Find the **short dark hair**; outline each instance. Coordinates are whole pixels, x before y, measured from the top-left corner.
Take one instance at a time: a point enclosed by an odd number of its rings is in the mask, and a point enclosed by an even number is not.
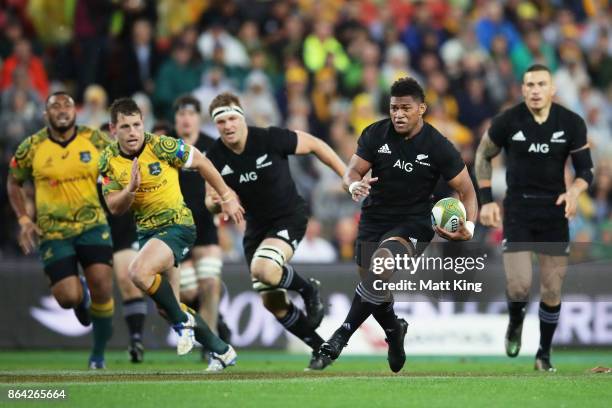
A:
[[[393,83],[391,87],[391,96],[394,97],[410,96],[414,99],[420,102],[424,102],[425,98],[423,89],[414,78],[408,77],[400,78]]]
[[[209,113],[212,117],[212,112],[217,108],[223,106],[228,106],[235,105],[242,108],[239,98],[235,95],[229,92],[225,92],[218,95],[214,98],[209,107]]]
[[[551,73],[551,70],[545,65],[541,64],[537,63],[539,64],[534,64],[528,67],[525,73],[529,72],[540,71],[545,71],[549,73]]]
[[[74,100],[70,94],[68,92],[59,90],[61,91],[52,92],[54,93],[49,94],[45,101],[45,108],[46,108],[49,102],[52,97],[57,96],[64,95]]]
[[[201,106],[200,101],[196,98],[189,94],[185,94],[178,97],[175,101],[173,105],[174,113],[183,108],[191,107],[199,113],[201,112]]]
[[[140,109],[136,103],[133,99],[124,97],[115,100],[111,105],[109,109],[110,115],[110,119],[112,124],[116,124],[118,119],[118,115],[121,114],[125,116],[130,116],[135,114],[139,114],[142,118],[142,113]]]

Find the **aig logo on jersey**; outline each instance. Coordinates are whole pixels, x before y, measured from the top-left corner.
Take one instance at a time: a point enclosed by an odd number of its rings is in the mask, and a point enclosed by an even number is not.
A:
[[[155,162],[148,165],[148,167],[150,175],[155,176],[159,175],[161,172],[161,166],[159,162]]]
[[[394,168],[398,167],[408,173],[409,173],[413,171],[413,164],[410,162],[404,161],[400,159],[399,159],[394,163],[393,168]]]
[[[549,152],[549,145],[546,143],[532,143],[529,148],[527,152],[534,153],[541,153],[545,154]]]
[[[246,173],[240,174],[239,183],[247,183],[251,181],[255,181],[259,178],[258,177],[256,172],[250,172]]]

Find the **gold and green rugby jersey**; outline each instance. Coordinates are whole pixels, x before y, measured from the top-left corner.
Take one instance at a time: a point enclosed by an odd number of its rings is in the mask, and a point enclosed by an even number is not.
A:
[[[144,143],[139,153],[134,156],[128,156],[120,150],[118,142],[114,142],[105,149],[100,157],[99,168],[103,178],[102,191],[105,196],[110,192],[122,190],[129,184],[133,158],[138,157],[139,166],[141,174],[141,183],[136,192],[132,207],[136,220],[138,231],[142,232],[171,225],[194,225],[192,214],[184,202],[179,183],[179,171],[188,161],[192,147],[186,144],[182,140],[171,137],[145,133]]]
[[[73,136],[65,142],[54,141],[50,136],[48,128],[44,128],[24,140],[18,147],[10,165],[10,172],[20,183],[32,178],[35,187],[37,222],[43,233],[42,240],[70,238],[98,225],[106,224],[106,217],[100,203],[96,187],[97,179],[99,174],[97,164],[102,150],[112,142],[103,132],[78,125]]]

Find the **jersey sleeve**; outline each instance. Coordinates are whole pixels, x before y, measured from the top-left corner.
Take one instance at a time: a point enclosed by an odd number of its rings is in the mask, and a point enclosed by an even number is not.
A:
[[[490,139],[493,143],[499,147],[504,147],[506,144],[506,142],[508,131],[507,115],[503,113],[493,118],[491,125],[488,130],[488,134]]]
[[[10,162],[9,170],[9,174],[13,176],[20,183],[32,178],[32,166],[34,154],[34,150],[32,141],[32,137],[27,137],[18,147]]]
[[[371,131],[370,132],[371,127],[367,127],[362,133],[358,140],[357,150],[356,151],[356,155],[369,162],[370,163],[374,163],[374,151],[371,145],[372,140]]]
[[[570,143],[570,151],[582,148],[587,144],[587,128],[584,120],[576,114],[575,119],[574,128]]]
[[[182,168],[187,164],[192,153],[193,147],[185,143],[182,139],[178,139],[168,136],[153,136],[152,147],[155,154],[160,160],[164,160],[174,168]]]
[[[95,146],[98,151],[103,151],[106,147],[112,143],[112,141],[108,135],[104,132],[100,130],[94,130],[91,134],[90,139],[91,143]]]
[[[298,139],[297,132],[287,129],[275,127],[268,127],[269,142],[269,146],[276,151],[282,156],[286,156],[295,154],[297,146]]]
[[[123,186],[116,180],[112,171],[110,167],[110,161],[112,156],[109,147],[102,152],[98,164],[99,173],[102,180],[101,187],[103,196],[105,196],[112,192],[122,190]]]
[[[448,181],[457,176],[462,171],[465,166],[465,164],[459,152],[449,140],[440,134],[440,139],[439,148],[437,154],[437,165],[440,170],[441,175]]]

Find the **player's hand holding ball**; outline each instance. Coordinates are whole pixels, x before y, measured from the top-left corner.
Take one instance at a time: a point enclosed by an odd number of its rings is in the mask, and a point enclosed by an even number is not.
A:
[[[466,221],[466,211],[464,206],[459,199],[448,197],[437,202],[432,209],[432,224],[434,229],[439,236],[448,240],[459,241],[466,241],[472,238],[474,231],[474,225],[471,221]]]

